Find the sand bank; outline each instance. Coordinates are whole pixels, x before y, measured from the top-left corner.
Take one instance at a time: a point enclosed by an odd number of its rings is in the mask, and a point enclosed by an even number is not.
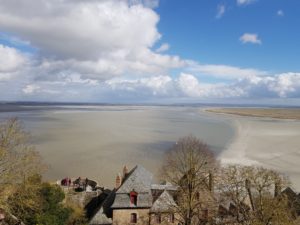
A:
[[[242,116],[261,117],[272,118],[281,119],[285,119],[300,120],[300,108],[235,108],[231,107],[233,108],[214,108],[206,109],[206,111],[210,112],[219,113],[230,114]]]
[[[235,116],[231,115],[232,120],[236,128],[236,133],[231,143],[219,156],[222,163],[235,163],[247,165],[256,164],[282,172],[290,177],[294,188],[298,191],[300,191],[300,121],[256,118]]]

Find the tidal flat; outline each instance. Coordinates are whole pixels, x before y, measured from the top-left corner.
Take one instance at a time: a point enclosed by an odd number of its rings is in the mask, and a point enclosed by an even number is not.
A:
[[[126,165],[130,168],[137,164],[141,164],[152,172],[157,174],[165,152],[180,138],[191,134],[206,142],[218,156],[230,142],[234,135],[234,129],[229,120],[207,115],[198,107],[135,106],[58,106],[44,107],[38,106],[38,108],[32,107],[18,107],[18,110],[10,109],[0,113],[0,120],[16,116],[24,123],[24,127],[31,132],[33,143],[49,167],[49,171],[43,176],[48,180],[56,180],[67,176],[72,177],[87,177],[97,180],[100,185],[112,187],[118,172]]]
[[[0,115],[0,121],[17,116],[24,125],[25,129],[30,131],[33,143],[41,154],[44,160],[49,166],[49,170],[44,174],[44,178],[51,181],[67,177],[87,177],[98,181],[101,186],[113,187],[117,173],[126,165],[130,168],[137,164],[141,164],[153,173],[157,175],[165,152],[180,138],[191,134],[206,142],[223,164],[237,163],[245,165],[259,165],[276,170],[290,176],[294,189],[300,191],[300,120],[287,120],[264,117],[253,117],[212,113],[206,111],[204,107],[174,106],[74,106],[70,105],[66,106],[20,106],[7,109],[3,106]]]

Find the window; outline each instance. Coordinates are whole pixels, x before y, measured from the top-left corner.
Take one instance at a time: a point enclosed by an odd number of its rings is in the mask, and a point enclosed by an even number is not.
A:
[[[160,214],[156,214],[155,218],[155,222],[159,224],[161,223],[161,215]]]
[[[200,193],[198,192],[196,192],[196,196],[195,197],[198,202],[200,199]]]
[[[131,216],[130,222],[133,223],[137,223],[137,214],[136,213],[132,213]]]
[[[130,203],[135,206],[137,206],[137,194],[138,196],[137,192],[135,192],[134,190],[130,192]]]

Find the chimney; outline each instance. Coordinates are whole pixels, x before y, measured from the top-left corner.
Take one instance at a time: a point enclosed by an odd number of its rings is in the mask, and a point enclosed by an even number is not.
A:
[[[212,172],[209,172],[209,188],[210,192],[213,192],[214,186],[214,180]]]
[[[120,174],[121,173],[119,173],[116,178],[116,187],[115,188],[117,189],[121,186],[122,182],[122,178]]]
[[[274,193],[274,197],[278,197],[280,195],[281,191],[281,187],[280,182],[276,181],[278,182],[275,182]]]
[[[123,179],[125,179],[128,173],[128,169],[126,165],[125,165],[123,169]]]

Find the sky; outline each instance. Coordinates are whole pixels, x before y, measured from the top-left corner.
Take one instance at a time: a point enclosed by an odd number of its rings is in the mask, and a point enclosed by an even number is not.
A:
[[[118,0],[0,0],[0,101],[32,101],[122,103],[190,103],[202,102],[209,103],[264,103],[300,105],[300,0]]]

